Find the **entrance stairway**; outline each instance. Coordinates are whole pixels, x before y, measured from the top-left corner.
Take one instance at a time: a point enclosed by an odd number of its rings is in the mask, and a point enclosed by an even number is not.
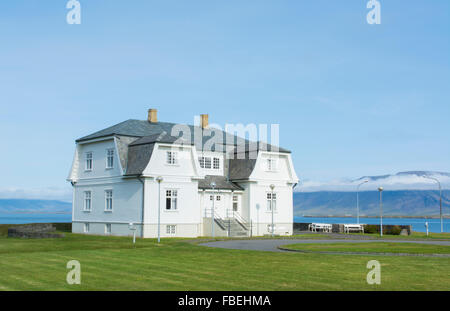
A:
[[[231,237],[248,237],[249,235],[249,228],[243,225],[235,219],[234,218],[230,218],[226,220],[228,227],[228,236]]]
[[[214,217],[214,222],[223,230],[227,232],[227,237],[249,237],[251,233],[251,225],[246,221],[243,218],[237,211],[228,210],[226,214],[227,214],[225,218],[223,218],[215,212]],[[211,210],[205,212],[205,217],[211,217]]]

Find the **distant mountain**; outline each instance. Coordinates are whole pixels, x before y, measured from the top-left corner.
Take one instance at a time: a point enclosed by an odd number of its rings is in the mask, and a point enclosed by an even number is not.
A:
[[[54,200],[45,200],[23,199],[0,199],[0,213],[71,213],[72,203]]]
[[[433,190],[437,189],[437,185],[436,181],[423,177],[431,177],[439,180],[443,189],[450,189],[450,173],[445,172],[423,171],[406,171],[393,174],[374,176],[366,176],[356,179],[342,179],[323,182],[308,180],[304,180],[297,186],[296,191],[306,192],[323,191],[355,191],[358,184],[367,179],[368,183],[362,185],[361,190],[376,190],[378,186],[382,186],[387,190]]]
[[[294,192],[294,216],[324,216],[333,215],[337,216],[356,215],[356,192],[318,191],[320,192]],[[383,191],[383,214],[394,216],[430,216],[439,214],[439,192],[430,190],[399,190],[395,191]],[[379,191],[362,191],[359,193],[360,203],[360,215],[375,216],[379,215]],[[450,214],[450,190],[443,190],[443,214]]]

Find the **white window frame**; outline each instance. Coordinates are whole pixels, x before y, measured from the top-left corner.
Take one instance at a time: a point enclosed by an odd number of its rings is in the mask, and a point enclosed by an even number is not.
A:
[[[106,149],[106,169],[113,169],[114,167],[114,155],[115,151],[114,148],[108,148],[110,149]]]
[[[221,201],[221,195],[216,195],[216,201]]]
[[[267,212],[271,212],[272,210],[272,199],[271,201],[272,196],[272,192],[267,192],[266,195],[266,208]],[[276,192],[273,192],[273,196],[274,210],[273,210],[275,214],[277,211],[277,200],[278,196]]]
[[[166,151],[166,165],[178,165],[178,152],[174,151],[168,151],[170,150]]]
[[[91,151],[85,153],[85,171],[92,171],[93,169],[93,152],[89,152]]]
[[[220,170],[220,159],[221,158],[215,157],[213,159],[213,169],[216,170]]]
[[[90,190],[86,190],[88,191],[84,191],[84,204],[83,211],[88,212],[90,212],[92,209],[92,191]],[[89,204],[88,203],[89,201]],[[88,207],[89,206],[89,209]]]
[[[199,157],[199,164],[202,169],[205,168],[205,157]]]
[[[239,197],[237,195],[233,195],[232,200],[232,207],[233,211],[238,211],[239,209]]]
[[[113,210],[113,190],[111,189],[106,189],[105,192],[105,212],[112,212]],[[110,199],[110,204],[109,202]]]
[[[178,207],[178,189],[165,189],[165,205],[164,210],[167,212],[174,212],[179,210]],[[168,210],[168,201],[169,203],[168,199],[170,199],[170,207]],[[175,208],[172,207],[176,206],[175,207]]]
[[[278,170],[277,165],[278,167],[278,163],[277,159],[272,158],[268,158],[267,160],[266,158],[266,170],[270,172],[276,172]]]
[[[166,234],[169,235],[176,235],[176,225],[166,225]]]
[[[84,223],[83,230],[84,233],[89,233],[90,229],[90,224],[88,223]]]
[[[212,167],[212,162],[211,157],[204,157],[205,161],[204,159],[204,168],[207,169],[211,169]]]
[[[110,223],[106,223],[105,226],[105,234],[110,235],[112,232],[112,224]]]

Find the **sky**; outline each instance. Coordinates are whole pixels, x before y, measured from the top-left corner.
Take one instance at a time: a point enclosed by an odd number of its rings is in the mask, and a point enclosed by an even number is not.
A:
[[[355,179],[362,176],[392,174],[402,171],[423,170],[450,172],[450,39],[450,0],[381,0],[381,25],[368,25],[366,0],[236,0],[146,1],[81,0],[81,25],[69,25],[66,21],[66,0],[15,0],[0,2],[0,129],[2,136],[0,159],[0,197],[70,198],[71,187],[66,181],[75,149],[75,139],[128,119],[146,119],[149,107],[158,109],[158,120],[193,124],[195,115],[209,113],[210,122],[218,124],[280,124],[280,145],[291,150],[295,169],[302,182],[326,185],[337,180]]]

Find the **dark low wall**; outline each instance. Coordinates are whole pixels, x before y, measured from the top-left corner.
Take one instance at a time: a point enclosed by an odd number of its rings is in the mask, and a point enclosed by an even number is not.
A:
[[[43,224],[33,224],[21,225],[14,227],[8,228],[8,237],[21,238],[59,238],[64,237],[64,234],[56,233],[56,227],[51,224],[41,223]]]
[[[383,234],[398,235],[402,234],[403,235],[411,235],[412,231],[412,226],[410,225],[383,225]],[[380,225],[364,225],[364,229],[365,233],[380,233]]]
[[[296,231],[308,231],[309,229],[309,225],[312,223],[294,223],[293,226],[293,230]]]

